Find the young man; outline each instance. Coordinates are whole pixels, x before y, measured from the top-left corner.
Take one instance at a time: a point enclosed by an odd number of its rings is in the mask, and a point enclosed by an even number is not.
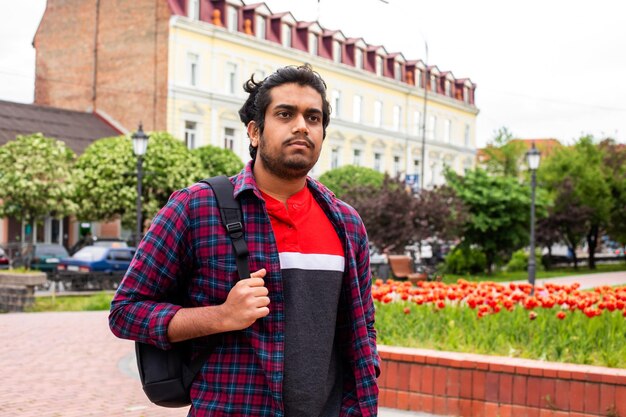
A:
[[[308,66],[281,68],[260,83],[251,78],[244,87],[250,95],[239,113],[248,131],[252,159],[242,172],[232,178],[235,197],[241,202],[252,277],[239,281],[231,243],[222,225],[212,190],[202,182],[174,193],[152,223],[111,305],[110,327],[117,336],[169,348],[171,343],[192,339],[195,351],[201,351],[210,337],[216,347],[192,385],[190,416],[272,416],[301,417],[376,416],[377,410],[379,360],[377,354],[367,236],[362,222],[355,210],[339,200],[321,184],[307,176],[319,157],[330,113],[324,80]],[[186,298],[183,307],[163,301],[182,284]]]

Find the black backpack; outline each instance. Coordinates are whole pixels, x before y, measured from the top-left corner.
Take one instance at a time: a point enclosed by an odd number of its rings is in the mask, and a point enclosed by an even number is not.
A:
[[[149,344],[135,342],[135,348],[138,368],[143,390],[151,402],[164,407],[183,407],[191,404],[190,393],[191,385],[195,377],[211,353],[213,347],[209,347],[193,360],[190,360],[190,347],[188,342],[175,343],[171,350],[163,350]],[[250,277],[248,262],[248,248],[244,239],[242,214],[240,206],[233,196],[233,185],[226,176],[217,176],[200,181],[209,185],[213,188],[223,223],[231,239],[236,255],[236,260],[239,277],[241,279]]]

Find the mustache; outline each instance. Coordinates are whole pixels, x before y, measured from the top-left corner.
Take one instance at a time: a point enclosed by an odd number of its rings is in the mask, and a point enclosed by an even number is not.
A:
[[[315,148],[315,144],[308,136],[304,135],[303,136],[293,137],[289,138],[283,142],[283,146],[287,146],[295,142],[304,141],[306,142],[309,147],[313,149]]]

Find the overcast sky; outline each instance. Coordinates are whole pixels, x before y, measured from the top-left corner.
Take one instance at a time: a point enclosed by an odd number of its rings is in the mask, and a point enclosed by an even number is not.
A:
[[[340,29],[348,37],[361,37],[371,44],[381,44],[390,52],[402,52],[407,59],[425,59],[425,41],[428,45],[428,64],[437,66],[441,71],[451,71],[457,79],[467,77],[477,84],[476,103],[479,108],[477,138],[479,146],[486,144],[500,126],[506,126],[519,138],[556,138],[567,144],[586,133],[601,137],[610,136],[626,144],[626,2],[619,0],[520,0],[387,0],[388,4],[375,0],[321,0],[318,5],[317,0],[266,0],[272,12],[291,11],[297,20],[318,20],[327,29]],[[29,103],[33,100],[34,78],[34,52],[32,40],[45,7],[45,0],[0,0],[0,99]]]

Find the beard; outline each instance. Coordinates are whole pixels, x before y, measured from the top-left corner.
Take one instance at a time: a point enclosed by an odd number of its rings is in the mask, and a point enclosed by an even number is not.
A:
[[[258,156],[261,160],[265,168],[276,177],[288,180],[298,179],[306,176],[316,163],[319,156],[308,156],[315,154],[315,144],[308,137],[302,138],[291,138],[284,141],[278,150],[271,150],[268,146],[262,133],[259,140]],[[301,140],[306,140],[310,148],[310,153],[306,153],[296,152],[291,154],[287,154],[281,150],[291,142],[296,139]]]

